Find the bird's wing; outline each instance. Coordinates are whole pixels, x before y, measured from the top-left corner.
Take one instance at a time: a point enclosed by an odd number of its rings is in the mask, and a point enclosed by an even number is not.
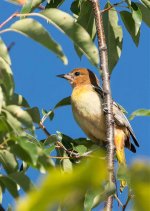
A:
[[[120,107],[117,103],[113,101],[113,108],[114,118],[115,122],[118,126],[123,127],[123,126],[127,128],[129,131],[136,146],[139,147],[139,145],[135,135],[131,126],[127,118]]]
[[[114,101],[113,102],[113,108],[114,118],[115,124],[121,127],[126,127],[129,131],[135,144],[135,145],[139,147],[139,145],[135,135],[131,126],[127,118],[123,112],[122,108]],[[104,93],[103,89],[99,86],[95,86],[93,87],[98,94],[103,98],[104,94]]]

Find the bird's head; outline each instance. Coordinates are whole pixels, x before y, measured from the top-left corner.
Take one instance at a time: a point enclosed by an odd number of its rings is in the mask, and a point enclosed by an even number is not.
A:
[[[74,69],[70,72],[66,74],[57,75],[57,77],[63,78],[69,81],[73,88],[80,85],[86,85],[91,84],[95,86],[98,86],[99,85],[99,81],[95,74],[91,71],[85,68],[77,68],[75,69]]]

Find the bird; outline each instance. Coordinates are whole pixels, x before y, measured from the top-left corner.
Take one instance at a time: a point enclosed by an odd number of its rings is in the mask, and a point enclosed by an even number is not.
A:
[[[56,75],[59,77],[68,80],[72,87],[71,102],[73,115],[77,123],[87,136],[89,138],[93,141],[102,145],[103,146],[107,146],[106,139],[106,134],[105,111],[103,107],[104,103],[104,92],[96,75],[90,70],[86,68],[75,68],[70,72],[66,74]],[[114,143],[116,155],[118,162],[120,166],[126,166],[126,161],[124,149],[126,147],[135,154],[136,150],[135,144],[138,148],[139,144],[131,126],[120,105],[113,101],[113,106],[114,128]],[[120,180],[120,190],[121,192],[128,183],[124,180]],[[131,136],[134,143],[131,143]]]

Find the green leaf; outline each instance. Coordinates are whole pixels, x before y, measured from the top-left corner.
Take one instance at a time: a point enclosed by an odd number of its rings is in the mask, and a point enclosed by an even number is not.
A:
[[[92,2],[88,1],[83,1],[82,5],[81,3],[81,8],[78,19],[77,18],[77,23],[81,25],[89,34],[92,40],[94,40],[94,39],[96,35],[96,29],[94,16],[92,6]],[[83,54],[77,46],[75,46],[75,49],[79,57],[80,57],[80,59]]]
[[[139,43],[140,31],[136,34],[135,23],[134,18],[133,20],[132,14],[126,11],[122,11],[120,12],[121,18],[127,30],[131,36],[133,40],[136,45],[137,47]]]
[[[10,146],[10,150],[14,155],[15,153],[15,157],[16,156],[26,163],[31,165],[32,167],[33,163],[32,160],[28,152],[19,145],[19,144],[12,141],[9,141],[8,144],[9,148]]]
[[[61,46],[56,43],[51,37],[45,28],[38,22],[32,19],[28,18],[27,18],[25,19],[24,19],[17,21],[13,24],[11,26],[8,30],[17,32],[28,37],[29,37],[35,41],[39,43],[45,47],[47,48],[54,53],[62,60],[64,64],[67,64],[68,62],[66,57],[63,53]]]
[[[136,161],[131,167],[129,171],[130,172],[131,180],[131,186],[135,196],[134,199],[135,210],[138,211],[146,211],[150,210],[150,205],[149,201],[150,195],[150,165],[149,163],[145,161],[146,162],[140,161]]]
[[[147,25],[148,26],[150,27],[150,17],[149,19],[150,15],[150,10],[142,4],[138,3],[136,3],[141,11],[142,13],[142,18],[143,20]]]
[[[15,134],[19,135],[23,133],[23,130],[21,122],[16,119],[11,113],[4,109],[2,110],[4,115],[6,116],[6,120],[11,129]]]
[[[30,13],[31,12],[36,8],[43,2],[46,0],[26,0],[22,8],[21,13]]]
[[[23,5],[21,12],[22,13],[28,13],[32,10],[31,9],[32,0],[26,0],[24,4]]]
[[[141,0],[146,6],[147,7],[150,9],[150,1],[148,0]]]
[[[82,5],[81,3],[81,8],[79,16],[77,20],[77,24],[78,22],[89,34],[92,39],[92,41],[95,37],[96,33],[96,29],[94,17],[92,6],[92,3],[89,1],[83,1]]]
[[[12,141],[9,142],[9,146],[10,146],[12,152],[13,152],[22,159],[28,163],[30,163],[34,165],[36,165],[39,153],[40,155],[42,151],[42,149],[41,148],[37,146],[38,145],[34,143],[30,141],[29,141],[27,137],[23,137],[19,136],[21,137],[12,137]]]
[[[14,173],[9,175],[9,177],[13,179],[25,192],[28,192],[32,187],[33,189],[33,185],[31,181],[28,176],[27,176],[22,172],[16,172]]]
[[[50,154],[51,153],[55,150],[56,145],[55,147],[55,144],[50,144],[49,147],[44,149],[44,152],[48,157]]]
[[[10,151],[6,150],[0,150],[0,162],[3,166],[3,167],[9,175],[11,173],[17,171],[18,167],[18,164],[16,159],[14,155],[14,153],[13,155]]]
[[[7,48],[5,44],[0,37],[0,58],[1,56],[3,60],[4,59],[10,66],[11,64],[10,56],[9,56]]]
[[[104,160],[100,160],[97,156],[102,154],[98,154],[95,158],[87,160],[80,165],[76,166],[73,172],[68,173],[61,173],[60,169],[51,169],[48,173],[39,187],[38,190],[34,190],[29,193],[26,197],[20,200],[17,205],[16,210],[17,211],[45,210],[48,208],[50,210],[57,204],[61,201],[65,207],[65,205],[69,208],[65,210],[84,210],[82,209],[75,209],[75,207],[80,201],[84,196],[85,191],[90,188],[96,188],[101,186],[106,178],[107,178],[106,173],[106,164]],[[96,178],[95,175],[100,175]],[[72,198],[77,200],[71,200]]]
[[[3,191],[1,185],[0,187],[0,204],[2,204],[3,196]]]
[[[94,190],[88,190],[85,195],[84,207],[85,211],[91,211],[95,204],[96,199],[95,201],[95,199],[99,196],[102,191],[100,187],[97,191],[97,189],[93,191]]]
[[[15,198],[19,196],[17,188],[17,184],[9,177],[8,176],[0,175],[0,185],[2,183],[8,190],[13,197]]]
[[[139,109],[135,111],[130,115],[129,119],[132,120],[133,119],[137,116],[150,116],[150,109]]]
[[[48,4],[47,2],[46,9],[49,8],[57,8],[61,6],[63,4],[64,0],[50,0],[50,1]]]
[[[87,151],[95,150],[98,149],[98,145],[94,142],[88,139],[84,138],[77,138],[79,139],[74,139],[72,142],[74,146],[74,150],[76,146],[81,146],[79,145],[84,146],[86,146],[84,147],[88,150]]]
[[[28,113],[28,112],[24,110],[20,107],[16,105],[10,105],[4,108],[9,112],[18,120],[25,126],[28,128],[33,128],[32,118],[31,117]]]
[[[71,161],[69,160],[71,159],[63,159],[62,161],[63,171],[66,172],[71,172],[73,169],[73,165]],[[65,153],[64,152],[64,157],[67,156],[69,156]]]
[[[98,194],[92,191],[88,191],[85,195],[84,207],[85,211],[91,211],[93,207],[94,201],[94,199],[96,196]]]
[[[54,109],[64,106],[70,105],[71,103],[71,97],[69,96],[67,97],[66,97],[61,100],[55,105]]]
[[[55,134],[48,137],[48,138],[43,141],[44,145],[47,146],[45,145],[50,145],[56,143],[58,140],[57,134],[56,136]]]
[[[135,23],[135,37],[137,35],[140,29],[140,28],[142,21],[142,14],[137,4],[133,2],[132,1],[131,6],[132,16]]]
[[[6,136],[7,133],[11,131],[11,129],[7,123],[6,120],[5,116],[4,116],[0,118],[0,143],[1,143],[5,140],[3,140]]]
[[[9,67],[8,63],[4,62],[6,61],[1,58],[3,57],[0,57],[0,77],[1,75],[0,80],[0,84],[2,87],[3,91],[6,95],[6,96],[10,97],[13,93],[14,89],[14,84],[12,72],[10,66]]]
[[[41,152],[41,150],[38,146],[37,148],[37,145],[29,141],[28,141],[26,137],[22,137],[19,139],[20,138],[16,139],[14,139],[18,141],[18,145],[27,152],[31,159],[33,164],[36,165],[37,160],[38,156],[38,154],[42,153]]]
[[[84,145],[79,145],[75,147],[74,146],[74,150],[75,150],[81,155],[85,153],[86,151],[87,153],[87,147]]]
[[[79,15],[81,7],[81,4],[82,0],[74,0],[71,5],[70,9],[74,14]]]
[[[52,111],[51,109],[48,113],[46,110],[43,110],[42,112],[44,116],[43,118],[46,119],[48,117],[49,117],[51,121],[54,117],[54,110],[61,107],[64,106],[70,105],[71,103],[71,97],[69,96],[67,97],[66,97],[61,100],[57,103],[53,109]]]
[[[2,107],[4,104],[4,98],[1,86],[0,87],[0,112],[1,114]]]
[[[118,16],[117,12],[114,7],[113,9],[111,9],[107,12],[103,14],[104,29],[105,33],[107,46],[108,50],[108,62],[109,68],[110,74],[117,63],[121,55],[122,48],[123,34],[121,26],[118,23]],[[108,2],[105,7],[106,8],[111,6],[110,2],[109,4]]]
[[[31,117],[33,122],[39,124],[41,119],[40,117],[40,113],[38,108],[36,107],[32,107],[34,108],[27,109],[26,112],[28,112]]]
[[[13,105],[17,105],[22,107],[26,107],[24,108],[29,107],[30,107],[28,103],[24,97],[22,95],[14,93],[13,95],[9,100],[9,104]]]
[[[47,111],[44,109],[42,109],[42,113],[44,116],[43,115],[42,120],[44,120],[44,121],[49,117],[50,120],[52,120],[54,116],[54,111],[53,110]]]
[[[73,41],[75,45],[79,47],[80,49],[85,55],[93,65],[98,66],[99,62],[99,57],[98,50],[94,43],[92,41],[89,35],[86,31],[85,29],[75,22],[74,18],[68,14],[62,11],[57,9],[51,8],[52,9],[47,9],[41,12],[41,17],[44,17],[45,15],[45,19],[69,36],[69,38]]]
[[[36,168],[37,168],[39,169],[41,173],[47,173],[47,170],[51,170],[49,169],[55,166],[55,165],[53,160],[49,158],[51,157],[49,156],[51,152],[55,149],[55,147],[53,144],[51,147],[44,149],[44,154],[42,154],[38,157],[37,164]]]
[[[101,202],[106,201],[109,196],[114,194],[116,190],[115,185],[112,183],[107,183],[104,187],[100,187],[96,189],[95,190],[91,189],[86,192],[85,197],[84,205],[85,211],[91,211],[92,209],[93,208],[99,205]]]

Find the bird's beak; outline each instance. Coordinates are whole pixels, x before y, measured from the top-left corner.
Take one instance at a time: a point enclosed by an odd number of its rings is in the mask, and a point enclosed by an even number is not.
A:
[[[67,80],[71,80],[72,78],[73,77],[69,74],[60,74],[62,75],[57,75],[57,77],[63,78]]]

